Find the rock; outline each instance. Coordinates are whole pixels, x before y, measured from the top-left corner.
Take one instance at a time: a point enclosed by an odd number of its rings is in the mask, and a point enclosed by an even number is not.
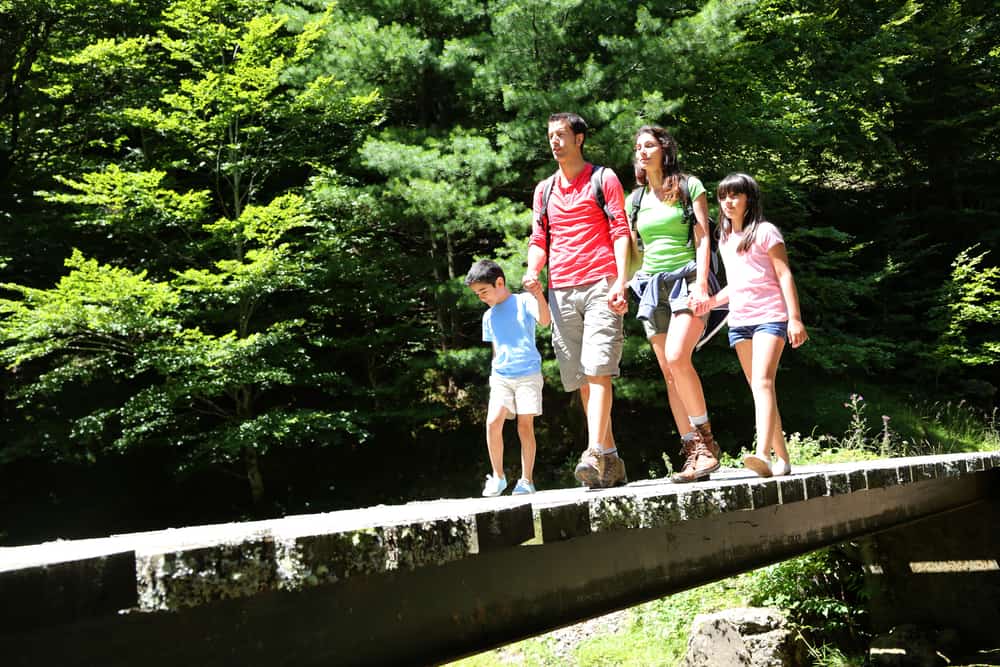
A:
[[[683,667],[793,667],[792,632],[787,627],[786,617],[778,610],[765,608],[737,608],[711,614],[699,615],[694,619]]]
[[[869,648],[869,664],[873,667],[937,667],[950,663],[942,654],[950,654],[958,645],[957,634],[952,630],[931,631],[912,625],[901,625],[894,628],[889,633],[880,635],[875,638]]]

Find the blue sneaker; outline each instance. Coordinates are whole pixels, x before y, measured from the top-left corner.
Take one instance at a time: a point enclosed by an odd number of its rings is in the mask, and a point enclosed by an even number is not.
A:
[[[496,477],[489,473],[486,477],[486,481],[481,496],[488,497],[498,496],[507,488],[508,484],[504,477]]]
[[[534,494],[536,490],[535,486],[530,482],[523,478],[520,478],[516,484],[512,492],[512,495]]]

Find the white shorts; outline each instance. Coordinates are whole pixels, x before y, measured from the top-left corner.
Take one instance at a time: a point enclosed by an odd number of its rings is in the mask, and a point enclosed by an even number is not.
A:
[[[542,411],[542,394],[543,376],[540,373],[516,378],[507,378],[493,373],[489,378],[490,394],[488,413],[493,416],[502,406],[508,410],[507,418],[512,419],[517,415],[540,415]]]

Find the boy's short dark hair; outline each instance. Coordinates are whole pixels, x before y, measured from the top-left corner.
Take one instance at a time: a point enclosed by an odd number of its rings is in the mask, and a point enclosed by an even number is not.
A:
[[[506,281],[504,272],[500,265],[493,261],[484,259],[474,263],[470,269],[464,281],[465,286],[470,286],[476,283],[484,283],[495,287],[497,279],[502,278]]]

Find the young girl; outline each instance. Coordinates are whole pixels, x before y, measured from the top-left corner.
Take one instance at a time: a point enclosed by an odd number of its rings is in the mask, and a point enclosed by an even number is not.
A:
[[[745,457],[743,465],[763,477],[788,474],[791,469],[776,400],[775,377],[786,338],[795,349],[809,339],[801,317],[796,287],[788,262],[784,241],[780,231],[763,217],[759,185],[750,175],[735,172],[725,177],[716,188],[720,205],[719,248],[729,284],[713,297],[693,304],[696,313],[704,312],[718,304],[729,303],[729,342],[736,352],[754,397],[757,440],[756,453]],[[772,468],[771,451],[777,456]]]

